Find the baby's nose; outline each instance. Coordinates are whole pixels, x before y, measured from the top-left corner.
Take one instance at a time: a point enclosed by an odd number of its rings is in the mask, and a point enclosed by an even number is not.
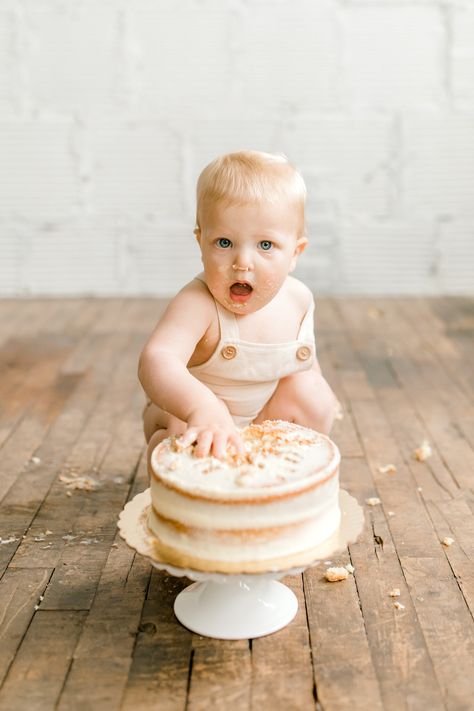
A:
[[[252,269],[251,265],[249,265],[241,266],[237,264],[233,264],[232,266],[235,271],[248,271]]]
[[[253,264],[250,255],[244,253],[240,253],[231,267],[236,271],[250,271],[254,269]]]

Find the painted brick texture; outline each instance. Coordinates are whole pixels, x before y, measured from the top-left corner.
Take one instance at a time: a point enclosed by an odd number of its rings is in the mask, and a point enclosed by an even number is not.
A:
[[[200,269],[199,251],[193,237],[195,181],[203,166],[218,154],[246,147],[284,153],[300,168],[308,187],[307,223],[310,243],[295,272],[317,293],[364,294],[458,294],[474,292],[474,4],[467,0],[106,0],[0,0],[0,295],[172,295]]]

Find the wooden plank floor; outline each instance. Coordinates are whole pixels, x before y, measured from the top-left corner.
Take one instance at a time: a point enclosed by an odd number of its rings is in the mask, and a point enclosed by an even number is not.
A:
[[[317,345],[323,369],[343,405],[343,418],[336,422],[332,435],[343,453],[341,484],[365,506],[366,526],[358,541],[332,561],[356,568],[346,581],[330,584],[323,579],[324,565],[285,580],[299,598],[299,611],[293,623],[274,635],[253,640],[219,641],[194,635],[175,621],[172,606],[175,595],[190,582],[159,573],[127,547],[117,534],[116,519],[125,502],[148,486],[140,416],[144,400],[136,376],[137,357],[164,304],[152,299],[3,300],[0,306],[0,711],[61,709],[195,711],[199,709],[344,710],[466,710],[474,708],[474,407],[474,301],[466,299],[319,299],[317,303]],[[432,445],[432,456],[422,463],[412,453],[425,439]],[[71,479],[83,477],[90,490],[73,488]],[[400,588],[401,610],[394,607],[391,589]],[[380,497],[381,505],[367,506],[368,497]],[[455,540],[449,548],[440,543],[447,535]],[[388,464],[396,465],[396,474],[382,470]]]

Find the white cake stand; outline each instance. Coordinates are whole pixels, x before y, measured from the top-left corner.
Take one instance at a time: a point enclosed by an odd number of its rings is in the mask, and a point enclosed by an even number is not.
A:
[[[149,488],[128,502],[119,516],[118,526],[121,536],[131,548],[149,559],[153,566],[174,576],[183,577],[196,581],[179,593],[175,600],[174,611],[177,618],[185,627],[201,635],[221,639],[250,639],[270,634],[284,627],[295,617],[298,607],[297,598],[289,588],[277,580],[283,577],[301,573],[308,567],[317,565],[355,541],[363,528],[364,519],[363,512],[357,501],[344,490],[340,491],[341,524],[336,532],[327,540],[311,551],[311,556],[297,567],[254,573],[227,574],[198,571],[174,566],[161,557],[146,525],[151,501]]]

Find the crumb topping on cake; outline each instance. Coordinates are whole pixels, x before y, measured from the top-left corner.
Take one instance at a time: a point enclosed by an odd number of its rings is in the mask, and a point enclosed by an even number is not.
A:
[[[170,437],[158,445],[152,455],[151,461],[153,472],[163,483],[190,491],[223,493],[252,491],[279,488],[290,489],[297,485],[297,489],[309,478],[330,473],[339,463],[339,451],[326,436],[308,428],[282,421],[266,421],[257,425],[250,425],[241,431],[245,452],[243,457],[232,447],[228,447],[226,459],[221,460],[212,456],[198,457],[194,455],[195,444],[184,448],[180,446],[178,437]]]

